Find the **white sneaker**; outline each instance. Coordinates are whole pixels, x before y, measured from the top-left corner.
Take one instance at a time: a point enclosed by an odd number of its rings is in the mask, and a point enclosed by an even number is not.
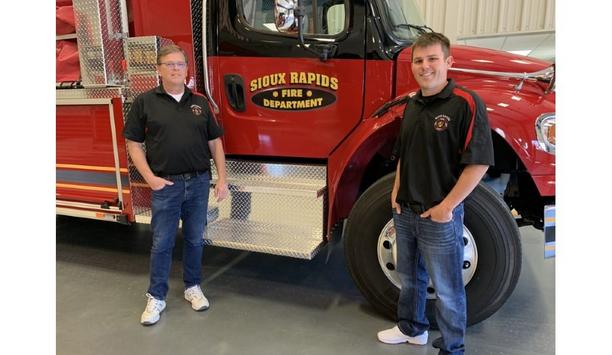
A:
[[[201,311],[205,310],[209,308],[209,302],[205,296],[204,296],[202,291],[199,285],[195,285],[190,287],[184,291],[184,295],[185,299],[191,303],[192,308],[196,311]]]
[[[160,314],[166,307],[166,302],[163,300],[158,300],[148,293],[146,295],[148,299],[147,301],[147,305],[144,311],[141,316],[141,324],[146,325],[151,325],[156,323],[160,318]]]
[[[385,330],[381,331],[377,334],[379,341],[389,344],[398,344],[407,342],[411,344],[419,345],[423,345],[427,344],[428,338],[428,332],[426,331],[419,335],[413,337],[403,334],[397,325],[395,327]]]

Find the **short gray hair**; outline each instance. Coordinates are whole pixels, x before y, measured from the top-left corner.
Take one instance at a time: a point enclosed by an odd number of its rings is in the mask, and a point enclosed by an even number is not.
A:
[[[161,64],[161,58],[168,55],[172,53],[182,53],[186,63],[188,61],[187,56],[185,52],[182,48],[177,45],[173,44],[169,45],[168,45],[161,47],[158,53],[157,58],[157,65]]]

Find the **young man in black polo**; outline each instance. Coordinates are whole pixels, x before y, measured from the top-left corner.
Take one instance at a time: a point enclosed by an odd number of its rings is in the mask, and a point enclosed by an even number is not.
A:
[[[181,219],[184,240],[183,264],[184,297],[195,311],[207,310],[209,304],[200,287],[204,228],[206,223],[210,177],[210,162],[211,156],[219,173],[214,193],[219,201],[227,197],[228,191],[226,182],[225,159],[220,137],[223,132],[216,122],[204,98],[191,92],[184,84],[187,73],[187,59],[184,51],[174,44],[160,49],[157,60],[157,69],[162,82],[160,86],[138,96],[130,109],[124,131],[129,153],[135,166],[152,190],[151,200],[153,241],[150,264],[150,283],[147,294],[147,305],[141,317],[141,324],[146,325],[156,324],[166,306],[165,300],[168,290],[168,281],[176,232]],[[146,145],[146,155],[142,146],[143,141]]]
[[[431,277],[436,293],[436,318],[442,336],[441,340],[434,341],[434,346],[440,348],[440,354],[463,354],[466,323],[466,299],[462,276],[463,250],[463,200],[470,194],[493,163],[493,148],[485,106],[476,94],[456,85],[452,80],[447,79],[447,73],[453,62],[449,40],[440,33],[425,33],[418,38],[412,47],[412,72],[421,89],[407,103],[398,141],[400,158],[398,163],[391,201],[396,232],[396,243],[398,255],[397,270],[402,284],[398,304],[398,321],[396,326],[378,333],[380,342],[395,344],[407,342],[422,345],[427,344],[429,323],[425,315],[427,279]]]

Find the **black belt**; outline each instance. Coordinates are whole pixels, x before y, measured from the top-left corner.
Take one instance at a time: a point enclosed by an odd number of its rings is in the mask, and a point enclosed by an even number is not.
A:
[[[208,170],[203,170],[205,171],[186,172],[188,173],[175,174],[161,175],[160,177],[168,180],[179,179],[188,180],[208,172]]]
[[[411,203],[403,202],[402,200],[401,205],[402,207],[409,208],[415,213],[417,214],[421,214],[425,212],[425,209],[422,204],[418,203]]]

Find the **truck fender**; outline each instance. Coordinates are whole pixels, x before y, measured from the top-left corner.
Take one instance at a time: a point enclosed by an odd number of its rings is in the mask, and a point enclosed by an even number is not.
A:
[[[384,110],[379,109],[370,117],[366,119],[347,137],[345,141],[334,150],[328,160],[328,194],[329,198],[328,221],[328,233],[337,221],[348,216],[353,205],[359,196],[360,185],[367,167],[370,162],[376,154],[382,151],[389,152],[384,155],[390,155],[398,133],[405,105],[403,101],[394,100],[382,106]]]
[[[476,83],[459,82],[459,84],[468,87],[482,99],[486,106],[491,130],[493,134],[497,134],[511,149],[531,176],[541,196],[551,196],[555,194],[555,156],[540,149],[536,132],[535,123],[538,117],[543,114],[555,111],[554,94],[543,95],[535,90],[527,90],[527,86],[520,92],[514,92],[500,86],[486,86]],[[496,151],[496,165],[502,163],[498,160],[499,155]]]

